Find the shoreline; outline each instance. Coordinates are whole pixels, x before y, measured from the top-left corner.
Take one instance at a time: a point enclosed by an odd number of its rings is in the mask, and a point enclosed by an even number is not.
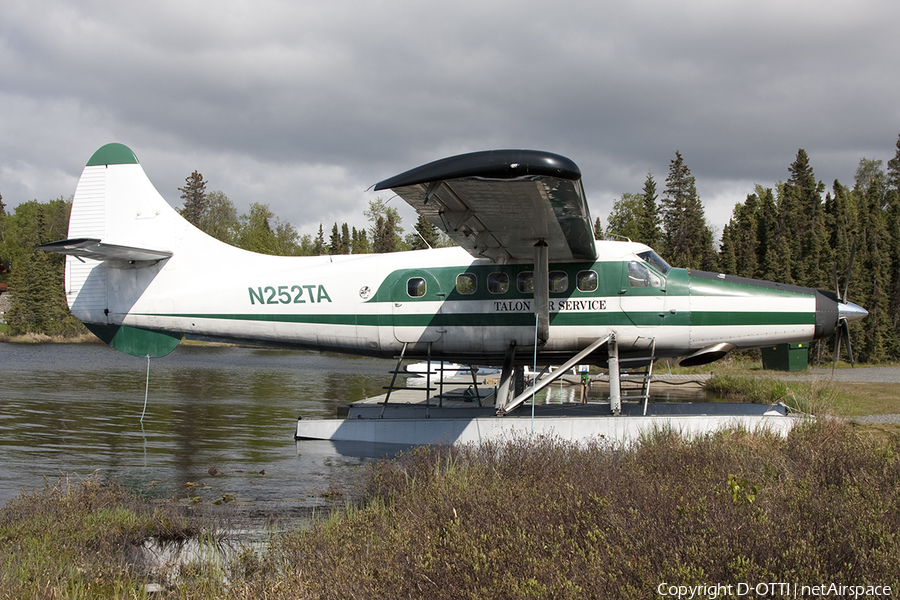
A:
[[[0,343],[21,344],[60,344],[83,343],[95,343],[102,344],[103,342],[93,334],[87,331],[76,336],[62,336],[58,335],[52,336],[44,334],[30,333],[19,335],[10,335],[6,333],[0,333]]]

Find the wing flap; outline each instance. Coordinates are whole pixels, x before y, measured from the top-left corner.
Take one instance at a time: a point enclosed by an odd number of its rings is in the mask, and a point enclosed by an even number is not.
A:
[[[100,239],[89,238],[76,238],[47,243],[37,246],[39,250],[101,261],[153,262],[157,262],[172,256],[172,252],[103,243]]]
[[[473,256],[495,259],[533,259],[535,244],[542,240],[548,245],[550,260],[594,260],[596,256],[592,225],[578,168],[571,160],[551,153],[527,150],[498,150],[460,155],[429,163],[383,181],[375,186],[376,190],[391,189]]]

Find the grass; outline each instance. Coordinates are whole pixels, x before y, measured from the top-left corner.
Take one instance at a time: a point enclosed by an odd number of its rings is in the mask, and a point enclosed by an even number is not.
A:
[[[191,520],[173,503],[154,503],[114,483],[104,484],[91,478],[74,482],[55,482],[31,493],[24,493],[7,503],[0,514],[0,597],[25,598],[47,597],[86,598],[120,596],[124,591],[142,589],[150,576],[137,559],[140,547],[150,538],[166,542],[182,542],[200,533],[199,523]]]
[[[166,587],[153,597],[202,598],[520,598],[653,598],[658,584],[687,585],[785,580],[813,585],[823,581],[900,586],[900,443],[897,436],[872,436],[840,420],[826,419],[798,426],[787,438],[729,430],[689,440],[662,430],[627,448],[600,444],[577,445],[552,438],[526,439],[457,448],[424,447],[372,467],[365,477],[359,502],[324,518],[309,530],[278,535],[266,547],[192,559],[174,571],[150,570],[135,551],[149,535],[177,541],[215,535],[208,525],[187,516],[176,502],[155,502],[95,480],[49,486],[11,501],[0,513],[0,597],[144,597],[147,583],[157,581]]]
[[[325,514],[312,529],[275,534],[268,545],[222,551],[221,524],[211,518],[227,507],[189,507],[176,500],[154,500],[98,479],[56,482],[16,498],[0,509],[0,598],[471,598],[653,598],[659,585],[785,581],[811,585],[833,581],[850,585],[900,585],[900,432],[891,426],[855,426],[845,420],[825,418],[798,426],[787,438],[729,430],[689,440],[662,430],[627,448],[602,444],[575,445],[552,438],[526,439],[457,448],[425,447],[371,467],[348,509]],[[708,384],[720,394],[743,401],[784,402],[809,413],[847,416],[898,412],[895,385],[779,380],[727,363]],[[207,550],[173,564],[151,565],[142,549],[148,539],[177,546],[194,543]],[[159,584],[161,591],[150,594],[148,584]]]
[[[551,439],[468,448],[453,452],[426,449],[376,469],[370,481],[366,508],[282,544],[286,565],[303,564],[304,582],[317,597],[556,598],[610,597],[648,598],[660,583],[692,585],[703,582],[847,580],[897,582],[896,564],[900,554],[900,495],[896,488],[900,474],[896,443],[872,439],[837,421],[800,427],[787,439],[731,431],[688,442],[669,432],[658,432],[633,450],[600,446],[581,447]],[[341,572],[348,576],[336,582],[329,572]]]
[[[45,334],[35,333],[29,333],[18,335],[8,335],[8,326],[6,330],[0,330],[0,342],[24,344],[68,343],[102,343],[98,338],[88,331],[85,330],[77,335],[68,335],[70,336],[58,335],[50,336]]]

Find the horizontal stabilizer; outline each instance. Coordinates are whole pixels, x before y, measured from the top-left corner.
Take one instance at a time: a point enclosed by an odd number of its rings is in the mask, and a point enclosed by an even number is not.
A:
[[[157,262],[172,256],[172,252],[102,243],[100,239],[84,238],[79,238],[47,243],[37,246],[38,249],[45,251],[102,261]]]

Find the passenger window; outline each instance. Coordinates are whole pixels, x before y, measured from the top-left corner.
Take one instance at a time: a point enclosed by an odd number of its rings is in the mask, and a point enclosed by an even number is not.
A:
[[[568,288],[568,277],[566,273],[562,271],[551,271],[549,274],[549,291],[553,293],[559,293],[566,292]]]
[[[495,272],[488,275],[487,283],[489,292],[495,294],[502,294],[507,292],[509,288],[509,278],[508,274],[501,272]]]
[[[466,295],[473,294],[477,288],[477,280],[475,275],[471,273],[464,273],[457,276],[456,281],[456,291],[461,294]]]
[[[423,278],[415,277],[409,279],[407,283],[407,292],[410,297],[421,297],[425,295],[426,291],[426,282]]]
[[[534,280],[532,271],[523,271],[518,274],[517,279],[517,288],[520,293],[527,294],[534,294]]]
[[[580,271],[576,277],[576,285],[578,290],[584,292],[592,292],[597,290],[598,286],[598,277],[596,272],[592,270]]]
[[[628,267],[629,281],[630,287],[661,287],[661,282],[660,277],[647,268],[643,263],[636,261],[630,261]]]

